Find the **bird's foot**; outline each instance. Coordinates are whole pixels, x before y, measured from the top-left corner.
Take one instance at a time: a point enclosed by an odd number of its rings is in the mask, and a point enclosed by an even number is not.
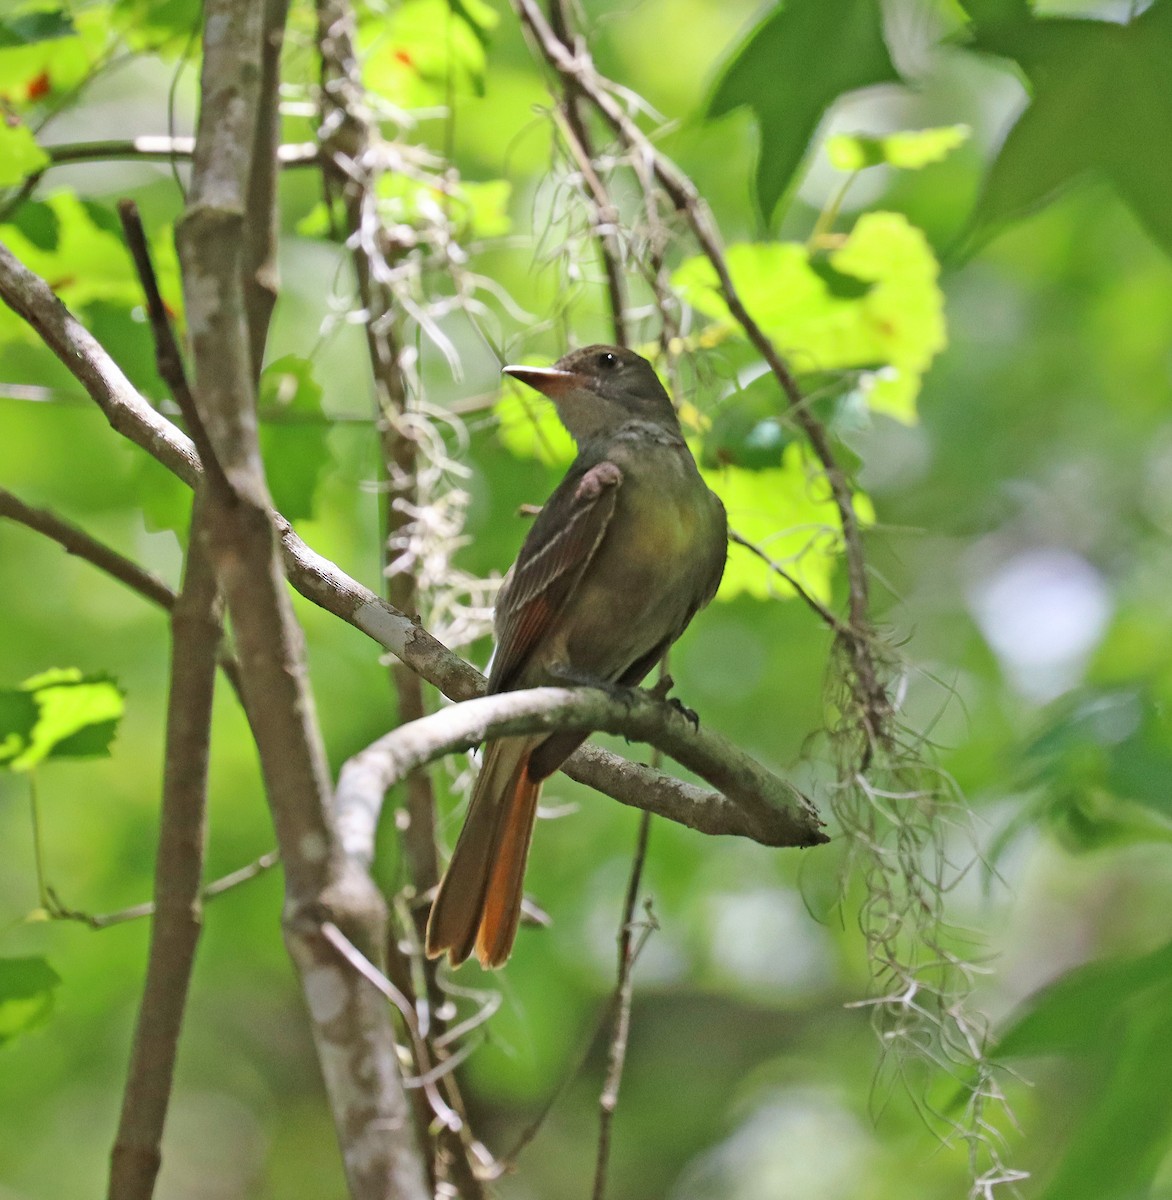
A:
[[[670,674],[664,673],[647,691],[651,696],[660,701],[667,703],[678,712],[692,725],[694,730],[698,730],[700,724],[698,714],[676,698],[668,696],[674,685],[674,681]]]

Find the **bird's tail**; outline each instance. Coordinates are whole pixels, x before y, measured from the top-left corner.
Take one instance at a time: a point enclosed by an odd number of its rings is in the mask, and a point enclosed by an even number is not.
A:
[[[453,965],[464,961],[474,948],[478,958],[485,967],[498,967],[507,960],[514,942],[521,909],[523,879],[541,785],[530,778],[528,770],[531,751],[543,739],[507,738],[488,743],[470,802],[468,813],[431,911],[426,934],[426,952],[432,958],[447,951]]]

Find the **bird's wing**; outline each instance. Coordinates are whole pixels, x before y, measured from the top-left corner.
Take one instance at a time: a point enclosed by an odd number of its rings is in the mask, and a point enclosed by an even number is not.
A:
[[[496,618],[497,646],[487,686],[490,693],[511,688],[534,646],[547,634],[602,541],[615,509],[622,473],[614,463],[604,460],[579,473],[569,474],[543,508],[527,538],[498,600]]]

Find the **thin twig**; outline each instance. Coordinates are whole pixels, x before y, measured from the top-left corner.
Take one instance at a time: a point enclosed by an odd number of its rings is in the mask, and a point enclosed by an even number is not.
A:
[[[168,1107],[181,1027],[201,924],[200,895],[206,836],[207,777],[212,703],[218,647],[222,633],[216,580],[198,534],[202,507],[197,497],[184,582],[172,612],[172,665],[169,697],[163,797],[155,876],[155,906],[147,968],[109,1176],[109,1200],[150,1200],[161,1159],[161,1140]]]
[[[8,490],[0,487],[0,517],[7,518],[39,533],[60,545],[68,554],[83,559],[145,598],[169,612],[175,606],[176,594],[169,585],[136,563],[45,508],[35,508],[26,504]]]
[[[565,140],[582,174],[591,202],[594,231],[606,277],[607,291],[615,343],[622,346],[629,344],[625,313],[625,291],[622,280],[622,258],[621,247],[615,232],[619,217],[618,211],[597,172],[593,143],[581,110],[581,90],[576,80],[563,76],[564,101],[562,107],[565,120]],[[570,44],[569,21],[564,0],[549,0],[550,22],[556,35],[566,45]]]
[[[148,901],[107,913],[88,913],[83,911],[65,909],[52,914],[62,919],[75,921],[95,930],[102,930],[118,925],[152,916],[156,911],[155,901]],[[266,872],[279,862],[279,853],[275,850],[266,853],[250,863],[204,886],[200,893],[200,902],[206,902]]]
[[[623,914],[618,940],[618,977],[612,1002],[613,1024],[608,1050],[607,1072],[599,1100],[600,1126],[592,1200],[604,1200],[608,1168],[613,1120],[617,1105],[628,1045],[632,996],[632,971],[635,959],[634,916],[648,846],[651,814],[644,811],[640,819],[635,850],[623,908]]]
[[[803,586],[795,577],[766,553],[764,549],[749,540],[735,530],[729,530],[729,540],[735,544],[743,547],[760,559],[792,588],[799,598],[818,615],[827,626],[836,633],[844,635],[849,633],[848,627],[832,612],[807,590]]]

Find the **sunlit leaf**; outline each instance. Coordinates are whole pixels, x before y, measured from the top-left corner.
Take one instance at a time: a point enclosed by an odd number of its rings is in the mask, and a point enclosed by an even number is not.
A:
[[[794,442],[785,448],[779,468],[768,470],[750,470],[739,466],[701,470],[706,482],[721,498],[727,510],[730,527],[762,551],[810,594],[824,601],[830,598],[832,576],[842,552],[842,537],[836,508],[824,476],[801,444]],[[727,600],[744,593],[759,598],[794,596],[793,588],[759,556],[744,547],[732,544],[718,598]],[[873,509],[866,495],[856,494],[855,511],[863,523],[873,520]]]
[[[63,301],[72,308],[82,307],[93,300],[102,299],[131,306],[141,301],[141,291],[127,249],[114,235],[98,227],[79,199],[70,192],[56,192],[46,201],[57,218],[59,231],[57,245],[52,250],[44,250],[32,243],[14,226],[0,226],[0,238],[25,265],[45,279]]]
[[[969,138],[972,129],[962,124],[914,131],[902,131],[884,135],[838,134],[828,139],[826,148],[829,160],[836,169],[852,173],[872,166],[885,164],[900,169],[915,170],[940,161]]]
[[[0,1046],[47,1020],[53,1008],[55,990],[62,980],[45,959],[37,957],[0,958]]]
[[[61,11],[38,12],[32,9],[16,18],[22,21],[33,20],[33,26],[22,26],[27,32],[41,28],[47,36],[22,40],[17,32],[7,43],[0,39],[0,97],[12,104],[35,103],[48,97],[61,95],[78,86],[92,71],[106,48],[109,37],[109,15],[105,9],[98,6],[91,9],[77,11],[67,18]]]
[[[566,466],[573,461],[576,451],[573,440],[558,419],[553,404],[520,385],[512,386],[506,385],[506,390],[494,407],[494,412],[499,422],[498,434],[502,443],[512,454],[522,458],[534,458],[550,466]]]
[[[50,758],[107,756],[124,709],[123,692],[113,679],[105,675],[88,675],[75,668],[50,670],[24,681],[17,688],[0,690],[0,764],[15,770],[27,770]]]
[[[487,44],[489,36],[499,23],[500,17],[496,10],[485,0],[448,0],[452,12],[466,24],[483,45]]]
[[[760,127],[760,144],[755,195],[762,212],[769,216],[793,182],[815,132],[826,111],[840,95],[875,84],[899,81],[884,41],[880,9],[875,0],[788,0],[773,7],[736,53],[722,75],[709,102],[707,116],[716,117],[745,104],[752,109]]]
[[[38,145],[30,130],[22,125],[11,126],[0,120],[0,187],[7,187],[20,183],[25,177],[38,171],[50,161],[48,156]]]
[[[380,13],[377,20],[368,21],[360,28],[366,53],[363,71],[366,85],[386,100],[407,109],[426,107],[447,101],[449,88],[478,95],[483,89],[486,60],[484,38],[485,26],[465,15],[473,11],[458,12],[448,0],[406,0],[389,15]]]
[[[890,213],[864,214],[850,235],[825,256],[830,269],[862,285],[846,289],[816,266],[818,252],[800,243],[739,244],[728,247],[727,262],[734,282],[749,311],[800,372],[855,367],[882,368],[864,394],[869,409],[909,423],[916,419],[915,403],[923,373],[945,342],[943,297],[938,285],[938,263],[925,237],[901,215]],[[730,333],[742,337],[719,291],[716,273],[705,258],[688,259],[675,273],[674,284],[694,308],[721,323]]]

